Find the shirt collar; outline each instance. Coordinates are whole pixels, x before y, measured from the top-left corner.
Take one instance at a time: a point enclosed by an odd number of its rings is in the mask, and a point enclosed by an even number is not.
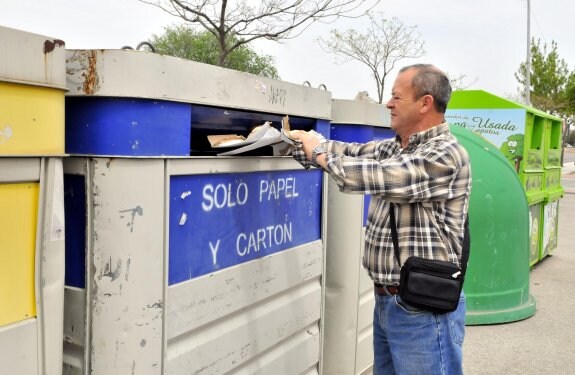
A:
[[[440,124],[432,127],[424,131],[414,134],[409,137],[409,141],[406,147],[407,148],[413,147],[426,142],[436,137],[441,135],[450,133],[449,129],[449,125],[446,121]],[[401,139],[397,135],[394,140],[401,146]]]

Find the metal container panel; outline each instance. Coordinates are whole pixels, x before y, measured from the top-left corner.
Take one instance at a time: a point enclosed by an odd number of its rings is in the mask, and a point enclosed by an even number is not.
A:
[[[2,319],[6,318],[4,313],[8,314],[9,322],[3,321],[0,330],[0,352],[19,358],[29,357],[29,361],[18,361],[13,364],[20,369],[9,373],[28,373],[26,369],[32,362],[36,373],[51,374],[62,374],[62,337],[64,262],[64,221],[62,169],[62,160],[58,158],[0,158],[0,203],[3,208],[0,212],[0,224],[2,241],[0,254],[9,254],[11,259],[4,259],[0,264],[8,264],[10,269],[2,269],[0,280],[2,298],[11,308],[2,308]],[[12,347],[6,348],[5,343],[14,346],[14,342],[21,342],[22,346],[17,354]],[[3,291],[17,290],[17,294],[7,295]],[[28,322],[20,326],[16,321]],[[14,289],[4,288],[15,285]],[[33,355],[23,353],[33,352]],[[29,333],[33,328],[34,334]]]
[[[65,302],[64,311],[64,345],[68,347],[69,351],[67,350],[69,357],[77,357],[80,352],[78,349],[85,345],[86,335],[86,328],[85,319],[87,311],[86,310],[86,290],[84,289],[77,288],[66,286],[64,293]],[[76,360],[79,361],[83,361],[83,354]]]
[[[331,92],[267,78],[210,65],[152,53],[129,50],[66,50],[68,96],[104,96],[145,98],[166,100],[221,107],[228,109],[247,109],[254,112],[285,114],[320,119],[329,119],[331,115]]]
[[[159,100],[107,97],[88,98],[84,97],[67,97],[66,102],[66,152],[72,154],[117,155],[130,156],[189,156],[190,150],[192,106],[189,104]]]
[[[88,266],[87,287],[88,305],[90,317],[88,328],[90,332],[90,371],[94,374],[125,374],[131,372],[141,374],[162,374],[163,317],[165,304],[163,283],[164,279],[163,227],[164,217],[164,160],[107,159],[95,158],[89,160],[88,170],[91,177],[87,185],[88,217],[91,222],[91,232],[88,238],[87,261]]]
[[[0,327],[36,316],[35,289],[35,281],[36,228],[38,216],[39,182],[30,182],[28,183],[20,183],[0,184],[0,236],[1,240],[0,263],[0,300],[2,304],[0,311]]]
[[[65,98],[64,91],[48,87],[24,85],[0,81],[0,107],[10,109],[0,111],[0,155],[15,155],[19,156],[32,155],[62,155],[64,151],[64,130],[65,126],[64,115],[64,104]]]
[[[355,372],[357,374],[362,374],[373,368],[373,316],[375,304],[373,293],[373,282],[366,275],[364,278],[369,280],[369,285],[365,288],[360,288],[360,295],[358,305],[357,341],[356,351]],[[365,274],[365,270],[362,269],[362,273]]]
[[[328,184],[328,202],[329,214],[327,218],[326,249],[325,292],[325,304],[323,322],[322,373],[329,374],[356,374],[359,350],[368,350],[368,357],[373,348],[359,346],[358,340],[364,340],[371,344],[371,320],[364,321],[365,315],[362,310],[363,306],[373,306],[373,283],[366,285],[361,280],[369,279],[361,265],[361,261],[364,245],[364,229],[363,225],[364,209],[364,196],[341,193],[335,182],[330,180]],[[360,332],[364,332],[364,336],[360,336]],[[367,294],[367,299],[362,297]]]
[[[280,374],[303,373],[319,363],[319,328],[322,294],[321,282],[323,250],[320,239],[321,171],[304,171],[290,159],[270,158],[225,158],[218,161],[206,159],[190,162],[170,160],[170,286],[168,291],[167,346],[167,373],[180,374],[192,372],[206,374],[242,371],[259,368],[281,368]],[[287,242],[277,229],[277,223],[293,228]],[[245,247],[238,244],[255,232],[255,241]],[[274,242],[266,234],[261,228],[275,228]],[[185,261],[187,255],[193,262]]]
[[[330,179],[328,183],[328,209],[326,241],[325,301],[323,325],[324,332],[323,337],[322,374],[362,374],[370,371],[373,365],[373,310],[375,303],[373,293],[373,282],[362,265],[365,242],[365,228],[370,200],[370,196],[345,194],[340,192],[336,183]],[[390,120],[389,110],[384,105],[354,100],[334,100],[332,104],[332,120],[330,124],[330,138],[337,141],[366,143],[376,140],[386,139],[394,136],[394,132],[389,128]]]
[[[543,259],[546,256],[551,254],[557,247],[558,236],[559,204],[559,199],[557,199],[552,201],[543,203],[541,229],[542,241],[539,256],[539,260]]]
[[[0,362],[2,365],[2,373],[7,374],[39,374],[39,361],[37,348],[38,342],[38,328],[36,319],[29,319],[5,326],[0,326]]]
[[[14,82],[37,86],[48,86],[64,90],[66,86],[65,43],[59,39],[0,26],[0,51],[2,51],[2,58],[0,58],[0,81]]]
[[[321,171],[304,171],[290,158],[198,158],[176,159],[74,158],[66,160],[66,206],[80,194],[86,194],[84,210],[73,204],[68,219],[73,222],[83,216],[87,217],[86,228],[88,236],[71,232],[67,242],[67,250],[80,251],[82,241],[87,249],[86,265],[79,255],[66,267],[84,267],[87,274],[84,287],[79,276],[72,278],[66,288],[64,367],[66,374],[122,374],[134,371],[139,374],[188,374],[193,368],[199,373],[211,374],[220,371],[243,371],[274,368],[279,364],[285,368],[284,374],[313,373],[319,362],[319,328],[322,300],[323,244],[320,238]],[[254,257],[238,258],[232,254],[245,233],[260,233],[252,238],[261,242],[265,223],[278,221],[282,223],[304,222],[306,227],[295,230],[289,244],[284,246],[281,241],[260,250]],[[235,192],[247,190],[250,202],[231,193],[230,186],[240,186],[240,182],[247,184]],[[189,272],[173,272],[180,261]],[[214,210],[229,214],[210,216],[210,201]],[[219,226],[227,230],[228,238],[220,232]]]
[[[282,374],[300,373],[312,366],[317,365],[319,358],[319,329],[321,298],[321,269],[322,247],[320,241],[296,248],[217,273],[211,277],[180,284],[170,288],[168,303],[168,325],[167,374],[213,374],[257,367],[256,363],[268,365],[281,364],[278,368],[285,368]],[[190,319],[198,322],[195,327],[187,327]],[[287,263],[293,271],[293,275],[286,275]],[[197,313],[200,318],[194,319]]]
[[[357,125],[369,127],[385,127],[389,128],[391,120],[390,113],[385,104],[372,103],[358,100],[332,99],[332,105],[331,122],[334,124],[344,124]]]

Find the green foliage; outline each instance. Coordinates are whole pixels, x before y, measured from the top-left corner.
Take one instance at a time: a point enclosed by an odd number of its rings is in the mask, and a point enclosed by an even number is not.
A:
[[[563,99],[565,103],[566,108],[565,109],[565,113],[572,116],[575,115],[575,72],[572,72],[569,77],[566,86]]]
[[[219,65],[220,51],[223,49],[218,40],[213,34],[208,31],[199,32],[182,25],[177,26],[165,27],[162,35],[154,35],[149,40],[154,46],[157,53],[173,56],[213,65]],[[275,79],[280,79],[276,68],[274,65],[275,60],[272,56],[266,55],[259,55],[252,49],[247,44],[243,44],[232,51],[226,56],[223,66],[227,68],[254,74]],[[234,37],[225,42],[231,45],[237,41]]]
[[[569,115],[569,100],[575,103],[575,97],[570,99],[567,91],[568,87],[568,83],[571,83],[571,90],[575,93],[575,80],[572,73],[570,73],[566,62],[560,58],[557,49],[557,43],[552,40],[550,49],[548,50],[547,44],[541,46],[540,41],[533,39],[531,45],[530,99],[532,106],[547,112],[558,115]],[[522,63],[515,75],[516,79],[522,86],[519,91],[524,91],[526,79],[526,64]]]

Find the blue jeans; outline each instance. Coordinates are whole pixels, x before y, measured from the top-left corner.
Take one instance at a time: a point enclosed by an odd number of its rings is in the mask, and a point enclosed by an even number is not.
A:
[[[462,292],[458,308],[454,312],[443,314],[436,314],[415,308],[404,303],[398,295],[381,295],[375,294],[375,305],[373,326],[374,360],[373,375],[455,375],[462,374],[462,346],[464,337],[465,321],[465,297]]]

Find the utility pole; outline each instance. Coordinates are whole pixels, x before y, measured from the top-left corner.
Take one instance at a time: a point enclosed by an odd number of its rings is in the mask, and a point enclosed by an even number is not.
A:
[[[527,0],[527,51],[526,66],[525,89],[525,101],[526,105],[531,106],[530,97],[530,86],[531,64],[531,48],[530,25],[530,0]]]

